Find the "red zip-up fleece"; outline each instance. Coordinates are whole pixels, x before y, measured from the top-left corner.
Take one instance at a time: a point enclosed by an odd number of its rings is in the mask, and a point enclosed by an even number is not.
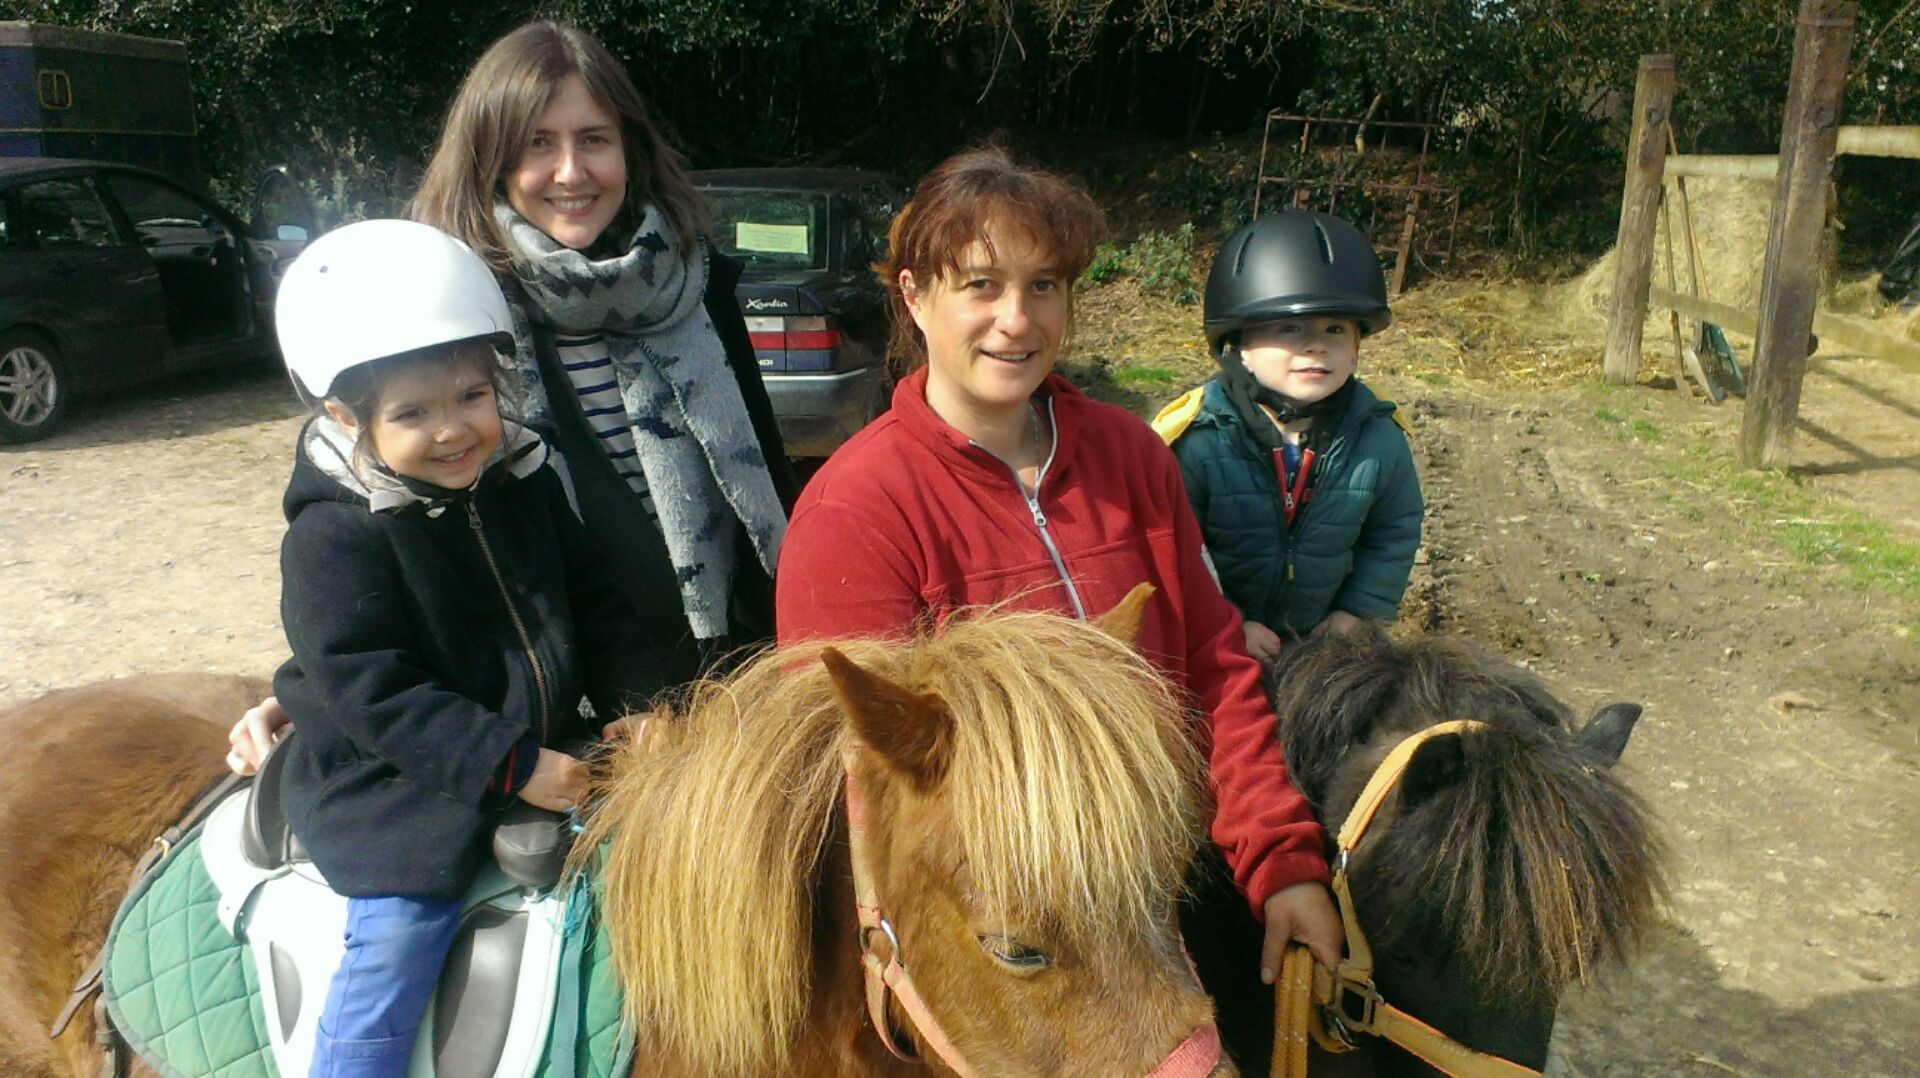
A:
[[[1051,374],[1036,395],[1052,415],[1056,442],[1031,505],[1009,466],[940,419],[926,403],[924,367],[897,385],[891,409],[839,449],[802,492],[781,550],[776,577],[776,625],[780,641],[902,634],[964,606],[998,603],[1089,618],[1107,611],[1143,580],[1157,589],[1143,619],[1139,649],[1194,695],[1208,721],[1200,729],[1217,799],[1211,832],[1258,920],[1270,895],[1295,883],[1328,880],[1323,834],[1303,796],[1289,782],[1256,662],[1246,654],[1240,617],[1218,589],[1202,561],[1202,541],[1172,454],[1145,423],[1122,409],[1089,400],[1063,378]]]

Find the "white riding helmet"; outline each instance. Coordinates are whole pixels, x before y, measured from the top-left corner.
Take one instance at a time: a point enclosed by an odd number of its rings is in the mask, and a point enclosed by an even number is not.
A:
[[[503,351],[513,349],[511,323],[505,299],[490,267],[462,242],[431,226],[406,220],[386,219],[357,222],[329,232],[306,247],[285,273],[277,293],[276,329],[284,361],[300,387],[317,399],[328,396],[339,374],[360,364],[440,344],[492,337]]]

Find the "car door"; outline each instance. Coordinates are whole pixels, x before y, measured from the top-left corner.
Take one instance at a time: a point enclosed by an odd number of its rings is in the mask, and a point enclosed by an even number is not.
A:
[[[284,165],[262,170],[255,182],[252,203],[252,231],[256,242],[274,254],[274,281],[319,232],[317,213],[312,200]],[[256,275],[256,289],[261,282]]]
[[[107,172],[102,177],[105,188],[119,206],[158,273],[165,305],[167,331],[182,366],[224,351],[252,334],[252,293],[242,238],[212,203],[153,178],[129,173]]]
[[[91,178],[75,175],[24,182],[9,194],[11,228],[1,256],[0,322],[43,326],[66,354],[77,383],[96,386],[134,381],[164,369],[168,355],[162,292],[152,261],[114,217]]]

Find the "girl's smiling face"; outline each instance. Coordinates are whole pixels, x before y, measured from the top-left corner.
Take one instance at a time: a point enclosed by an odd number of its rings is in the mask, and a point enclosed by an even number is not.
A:
[[[486,369],[473,362],[409,364],[382,377],[378,401],[366,423],[368,443],[376,456],[394,474],[451,489],[470,488],[502,441],[502,425],[494,382]],[[325,402],[328,413],[344,427],[357,432],[358,426],[351,412],[335,398]]]
[[[1238,354],[1242,363],[1261,385],[1300,404],[1312,403],[1331,395],[1351,378],[1357,366],[1360,333],[1356,321],[1347,317],[1306,315],[1275,320],[1251,326],[1241,332]]]

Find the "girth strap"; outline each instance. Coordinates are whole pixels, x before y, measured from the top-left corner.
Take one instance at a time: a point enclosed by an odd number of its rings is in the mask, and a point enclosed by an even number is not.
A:
[[[103,939],[99,951],[78,978],[66,1002],[49,1029],[49,1039],[57,1039],[64,1033],[81,1007],[91,998],[94,1004],[95,1022],[94,1038],[103,1053],[99,1072],[100,1078],[125,1078],[129,1071],[129,1053],[125,1044],[112,1028],[104,994],[100,992],[107,955],[107,942]],[[176,843],[203,819],[227,794],[250,781],[249,777],[228,773],[209,786],[189,807],[183,816],[157,836],[135,864],[128,878],[127,895],[131,894],[148,873],[170,853]]]
[[[209,786],[188,808],[181,818],[155,838],[133,867],[128,879],[127,894],[131,893],[139,883],[172,849],[175,844],[198,824],[229,793],[250,781],[249,777],[228,773]],[[61,1036],[81,1006],[100,989],[106,958],[106,945],[104,939],[100,950],[78,978],[67,1001],[50,1028],[49,1039]],[[104,1011],[100,1011],[100,1037],[105,1035]]]

